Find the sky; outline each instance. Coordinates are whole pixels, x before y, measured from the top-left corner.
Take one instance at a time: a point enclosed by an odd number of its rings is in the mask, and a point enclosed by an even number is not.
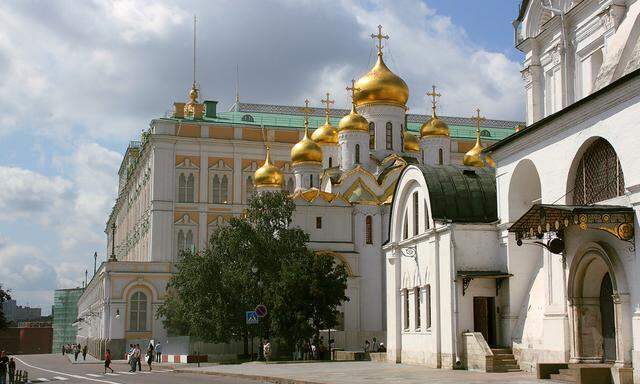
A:
[[[240,98],[245,102],[299,105],[308,97],[316,106],[325,92],[331,92],[337,107],[348,107],[347,83],[365,73],[374,62],[374,41],[368,37],[380,23],[390,37],[385,48],[386,64],[406,81],[410,89],[409,109],[416,114],[427,111],[425,94],[433,83],[439,86],[441,115],[471,116],[477,105],[487,118],[524,120],[524,100],[520,73],[522,56],[513,47],[512,21],[517,15],[517,0],[363,0],[319,1],[303,0],[219,1],[108,0],[61,1],[7,0],[0,9],[0,285],[11,290],[19,305],[42,306],[44,314],[50,312],[54,289],[81,286],[86,270],[92,278],[94,252],[98,252],[98,263],[104,260],[106,247],[105,222],[117,195],[117,171],[128,141],[136,140],[152,119],[163,116],[175,101],[186,101],[192,78],[192,44],[193,14],[198,16],[197,78],[203,99],[219,100],[220,108],[228,109],[234,99],[237,66]]]

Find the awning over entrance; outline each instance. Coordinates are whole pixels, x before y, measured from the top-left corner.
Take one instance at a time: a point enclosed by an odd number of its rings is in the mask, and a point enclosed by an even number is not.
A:
[[[523,240],[540,239],[548,232],[553,232],[560,238],[565,229],[574,225],[583,230],[590,229],[595,229],[608,232],[622,240],[629,241],[634,238],[634,212],[631,207],[607,205],[579,206],[543,204],[535,204],[509,228],[509,232],[513,232],[519,241]]]
[[[457,277],[462,279],[462,292],[463,296],[464,296],[472,280],[477,278],[488,279],[496,279],[496,296],[502,283],[503,279],[512,277],[513,275],[505,272],[497,271],[457,271]]]

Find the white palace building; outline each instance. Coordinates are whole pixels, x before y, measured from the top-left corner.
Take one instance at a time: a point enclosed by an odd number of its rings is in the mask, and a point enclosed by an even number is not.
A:
[[[489,371],[538,370],[542,377],[573,379],[582,375],[608,375],[616,383],[640,382],[640,317],[640,265],[636,260],[636,205],[640,199],[640,134],[633,133],[640,115],[640,3],[633,0],[524,0],[516,21],[516,47],[525,54],[523,74],[527,109],[526,126],[510,121],[484,119],[478,109],[475,118],[438,117],[436,87],[428,92],[433,99],[431,116],[407,114],[409,87],[384,64],[381,29],[376,35],[379,56],[372,69],[349,87],[353,102],[350,110],[333,109],[328,94],[321,109],[236,102],[228,112],[217,111],[215,101],[198,102],[199,90],[193,85],[188,103],[175,103],[172,117],[153,119],[141,142],[130,144],[121,166],[119,195],[106,227],[110,260],[102,264],[79,302],[78,339],[97,354],[107,346],[119,352],[130,342],[162,341],[166,353],[189,355],[197,341],[169,336],[155,315],[181,249],[203,250],[213,229],[243,212],[248,196],[262,191],[287,190],[298,206],[293,222],[311,235],[310,247],[345,264],[349,273],[347,297],[335,335],[339,348],[360,349],[364,340],[376,336],[387,344],[386,360],[448,369],[461,368]],[[198,350],[216,359],[240,352],[235,345],[199,345]]]

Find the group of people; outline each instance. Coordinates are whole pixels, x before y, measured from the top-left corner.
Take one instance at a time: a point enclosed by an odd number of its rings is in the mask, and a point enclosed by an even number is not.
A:
[[[16,368],[16,364],[12,356],[10,359],[6,354],[4,350],[0,352],[0,384],[12,384],[14,383]],[[7,373],[9,381],[7,383]]]
[[[330,338],[328,348],[325,344],[324,337],[322,336],[315,342],[305,341],[302,347],[301,354],[300,358],[304,360],[325,360],[330,358],[330,353],[335,347],[335,340]]]
[[[141,363],[142,357],[142,352],[140,344],[130,344],[130,348],[128,354],[128,362],[131,367],[130,372],[135,372],[137,367],[139,371],[142,371],[142,367]],[[145,356],[145,360],[148,366],[150,372],[152,369],[152,364],[156,356],[155,349],[153,343],[149,343]],[[106,355],[105,357],[105,373],[106,371]]]
[[[386,348],[382,342],[378,342],[377,338],[373,336],[372,343],[367,339],[364,344],[363,349],[365,353],[369,353],[373,352],[375,353],[382,352],[386,352]]]
[[[77,361],[78,359],[79,354],[82,353],[83,360],[86,360],[88,349],[87,345],[83,346],[79,344],[66,344],[62,346],[62,355],[74,353],[74,360]]]

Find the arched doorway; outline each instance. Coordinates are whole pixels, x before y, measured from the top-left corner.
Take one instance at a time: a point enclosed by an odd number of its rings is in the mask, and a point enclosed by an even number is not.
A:
[[[619,295],[619,286],[611,257],[605,252],[603,248],[594,243],[581,252],[577,253],[571,268],[569,279],[569,297],[571,309],[572,341],[571,362],[578,363],[592,363],[613,362],[623,359],[619,356],[618,346],[620,342],[617,329],[622,322],[618,317],[623,312],[617,307],[621,305],[620,300],[615,300]]]
[[[603,356],[605,362],[613,362],[616,360],[615,337],[615,322],[613,296],[614,292],[610,275],[607,272],[601,282],[600,291],[600,311],[602,328],[603,346]]]

